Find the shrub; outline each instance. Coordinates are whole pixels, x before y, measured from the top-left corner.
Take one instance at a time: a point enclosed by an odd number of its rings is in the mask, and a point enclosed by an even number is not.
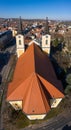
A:
[[[65,90],[65,94],[67,94],[71,92],[71,85],[67,85],[66,89]]]
[[[71,74],[68,74],[66,80],[67,83],[71,85]]]

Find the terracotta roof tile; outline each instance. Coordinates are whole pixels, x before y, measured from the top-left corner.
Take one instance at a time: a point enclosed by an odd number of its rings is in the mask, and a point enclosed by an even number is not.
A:
[[[54,71],[51,63],[48,57],[37,45],[33,43],[33,44],[30,45],[26,51],[26,52],[21,55],[18,60],[16,66],[12,83],[9,84],[7,96],[7,101],[11,101],[14,100],[14,101],[18,100],[22,100],[23,104],[23,108],[22,106],[23,111],[27,114],[39,114],[46,113],[50,110],[50,106],[49,99],[54,98],[62,98],[64,97],[61,83],[57,78]]]
[[[41,113],[39,114],[47,113],[50,109],[49,103],[49,99],[47,99],[44,93],[40,82],[36,74],[34,73],[30,83],[29,86],[30,84],[28,91],[27,92],[26,99],[23,99],[23,111],[25,111],[25,113],[32,114],[37,114]]]

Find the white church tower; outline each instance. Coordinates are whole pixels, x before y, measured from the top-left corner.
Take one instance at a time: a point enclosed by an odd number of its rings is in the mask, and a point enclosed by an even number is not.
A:
[[[17,55],[18,57],[22,55],[24,53],[25,49],[24,40],[24,36],[22,32],[22,24],[21,17],[20,17],[18,30],[18,35],[16,37],[16,49]]]
[[[51,36],[49,33],[48,18],[46,18],[46,24],[45,29],[45,33],[42,37],[42,50],[46,52],[46,54],[47,52],[49,56],[50,54],[50,48]]]

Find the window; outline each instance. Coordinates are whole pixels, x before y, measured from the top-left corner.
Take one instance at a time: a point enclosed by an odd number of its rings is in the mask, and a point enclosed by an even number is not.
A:
[[[19,104],[14,103],[16,104],[14,104],[16,109],[20,109],[21,108],[17,105]]]
[[[19,40],[19,45],[21,45],[21,40]]]
[[[20,36],[17,37],[20,38]]]
[[[48,36],[45,37],[48,38]]]
[[[46,40],[46,46],[48,44],[48,40]]]

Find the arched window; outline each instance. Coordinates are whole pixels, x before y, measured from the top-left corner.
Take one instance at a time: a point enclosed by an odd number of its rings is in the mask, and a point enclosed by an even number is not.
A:
[[[20,38],[20,36],[17,37]]]
[[[19,40],[19,45],[21,45],[21,40]]]
[[[48,44],[48,40],[46,38],[46,46]]]
[[[48,38],[48,36],[45,37]]]

